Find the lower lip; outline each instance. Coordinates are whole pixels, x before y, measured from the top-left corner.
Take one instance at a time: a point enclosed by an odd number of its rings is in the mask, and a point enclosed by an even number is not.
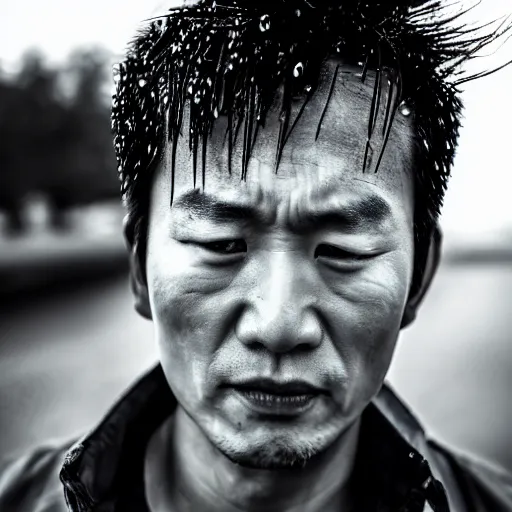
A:
[[[303,413],[310,409],[314,404],[319,395],[315,394],[283,395],[273,394],[257,391],[247,390],[238,388],[235,391],[252,410],[261,414],[281,416],[295,416]]]

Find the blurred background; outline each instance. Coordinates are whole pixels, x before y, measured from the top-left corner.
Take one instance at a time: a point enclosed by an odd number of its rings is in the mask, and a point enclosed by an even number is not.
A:
[[[4,2],[0,24],[0,457],[17,454],[45,440],[76,436],[94,424],[129,383],[156,361],[151,323],[140,319],[133,310],[127,276],[127,261],[121,233],[122,210],[119,203],[115,161],[110,134],[109,109],[111,89],[110,71],[141,20],[161,10],[161,2],[125,0],[74,0],[72,9],[64,0]],[[445,238],[444,262],[415,324],[402,333],[388,380],[416,413],[430,434],[440,441],[493,460],[512,470],[512,208],[511,204],[512,176],[510,157],[512,106],[512,67],[465,86],[466,119],[442,221]],[[512,12],[512,0],[484,0],[474,19],[491,19]],[[512,58],[512,44],[508,44],[476,63],[484,70]]]

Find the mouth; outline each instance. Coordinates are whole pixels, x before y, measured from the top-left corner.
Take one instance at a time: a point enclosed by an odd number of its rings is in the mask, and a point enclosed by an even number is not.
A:
[[[230,386],[239,397],[245,405],[249,407],[252,411],[260,414],[274,416],[296,416],[302,414],[311,408],[324,392],[320,389],[307,383],[300,381],[281,382],[265,379],[257,379],[235,384]]]

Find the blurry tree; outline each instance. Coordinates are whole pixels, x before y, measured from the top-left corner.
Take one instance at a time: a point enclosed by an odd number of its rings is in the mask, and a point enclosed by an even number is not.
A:
[[[0,151],[1,201],[11,213],[10,219],[12,230],[21,229],[21,220],[20,211],[23,200],[30,191],[39,190],[41,183],[41,178],[51,172],[55,155],[52,150],[55,145],[56,132],[63,119],[64,110],[56,100],[56,89],[57,73],[46,67],[42,56],[34,51],[24,56],[20,72],[14,82],[2,84],[0,100]]]
[[[60,225],[63,218],[61,212],[70,206],[118,196],[118,185],[115,160],[110,129],[110,106],[103,92],[104,88],[110,77],[109,55],[100,49],[93,50],[78,50],[71,55],[65,71],[75,84],[67,103],[67,115],[63,126],[66,142],[62,147],[61,169],[57,180],[53,181],[48,191],[53,203],[55,224]]]
[[[19,159],[16,158],[16,152],[21,150],[20,143],[19,129],[15,125],[16,115],[16,106],[22,103],[21,97],[22,93],[16,87],[3,81],[0,84],[0,208],[5,209],[8,213],[9,228],[13,231],[17,231],[21,229],[22,223],[20,212],[21,205],[20,201],[24,193],[23,188],[23,180],[18,171],[20,170]]]
[[[11,231],[19,231],[23,229],[20,212],[23,202],[30,193],[42,193],[48,198],[53,211],[52,220],[57,228],[65,225],[63,212],[69,207],[117,196],[118,188],[109,117],[109,106],[102,92],[109,76],[109,55],[101,50],[80,50],[73,53],[66,66],[60,69],[49,69],[40,53],[31,51],[24,56],[21,69],[13,81],[0,80],[0,208],[7,209]],[[63,90],[63,80],[72,86],[65,95]]]

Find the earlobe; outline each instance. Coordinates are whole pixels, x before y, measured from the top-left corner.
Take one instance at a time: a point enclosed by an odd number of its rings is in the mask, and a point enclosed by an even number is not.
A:
[[[125,218],[124,225],[124,234],[129,253],[130,282],[135,301],[135,310],[144,318],[151,320],[152,316],[146,277],[142,267],[142,261],[138,242],[133,235],[133,229],[128,218]]]
[[[415,320],[417,312],[430,286],[438,268],[441,256],[442,238],[442,232],[437,224],[432,232],[428,253],[425,264],[425,266],[420,285],[415,293],[409,297],[406,305],[402,319],[401,328],[402,329],[408,326]]]

